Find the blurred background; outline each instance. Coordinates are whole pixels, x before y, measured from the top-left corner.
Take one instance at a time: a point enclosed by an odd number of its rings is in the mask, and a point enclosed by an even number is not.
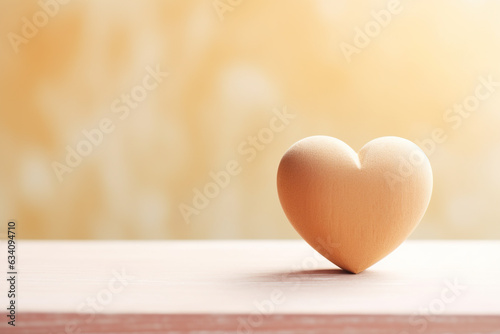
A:
[[[338,0],[268,1],[261,0],[133,1],[3,0],[0,4],[0,220],[17,219],[21,238],[44,239],[142,239],[299,238],[281,210],[275,185],[277,166],[285,150],[300,138],[321,134],[340,138],[356,150],[375,137],[391,135],[407,138],[419,144],[428,155],[434,170],[434,191],[429,210],[411,238],[474,238],[489,239],[500,238],[500,130],[500,3],[492,0],[398,1],[342,1]]]

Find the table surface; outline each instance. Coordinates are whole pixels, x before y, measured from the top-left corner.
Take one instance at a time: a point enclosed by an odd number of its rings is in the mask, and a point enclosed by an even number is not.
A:
[[[0,330],[14,333],[75,332],[83,329],[87,333],[121,332],[120,328],[136,328],[131,332],[158,333],[170,330],[185,333],[205,329],[214,331],[246,333],[263,333],[270,330],[285,330],[289,333],[302,332],[318,333],[329,332],[326,328],[363,332],[363,328],[371,328],[370,333],[440,332],[452,329],[457,333],[466,333],[472,330],[488,333],[500,333],[500,241],[407,241],[391,254],[364,272],[356,275],[344,272],[318,254],[303,241],[31,241],[19,240],[18,245],[18,325],[15,331],[7,326],[5,321],[0,322]],[[8,288],[2,279],[1,296]],[[2,311],[7,298],[2,297]]]

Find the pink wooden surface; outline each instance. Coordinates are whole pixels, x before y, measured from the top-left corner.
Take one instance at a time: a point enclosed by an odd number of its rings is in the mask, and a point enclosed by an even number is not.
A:
[[[18,243],[19,290],[17,328],[7,327],[4,314],[0,323],[0,333],[161,333],[165,332],[190,333],[264,333],[281,330],[285,333],[327,333],[336,332],[365,333],[500,333],[500,241],[408,241],[385,259],[359,275],[345,273],[320,256],[302,241],[117,241],[113,242],[81,241],[22,241]],[[6,285],[2,281],[0,302],[4,311]]]

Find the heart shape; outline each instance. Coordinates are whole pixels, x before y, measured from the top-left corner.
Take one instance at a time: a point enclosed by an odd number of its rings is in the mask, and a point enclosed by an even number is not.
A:
[[[284,155],[279,165],[277,179],[278,195],[285,214],[298,233],[317,251],[340,268],[353,273],[361,272],[386,256],[399,246],[414,230],[424,215],[431,197],[433,180],[430,162],[423,151],[411,141],[397,137],[383,137],[375,139],[365,144],[358,154],[340,139],[324,136],[312,136],[304,139],[294,144]]]

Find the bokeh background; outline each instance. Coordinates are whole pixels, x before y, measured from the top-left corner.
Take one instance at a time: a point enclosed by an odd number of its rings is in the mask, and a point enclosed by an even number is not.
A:
[[[289,146],[303,137],[320,134],[340,138],[357,150],[373,138],[388,135],[400,136],[422,144],[437,129],[443,129],[446,139],[427,152],[434,170],[434,190],[430,208],[411,238],[500,238],[500,87],[494,87],[488,97],[481,99],[470,115],[452,123],[445,120],[447,110],[473,97],[482,77],[500,82],[500,2],[491,0],[400,1],[398,11],[377,32],[372,11],[379,12],[393,6],[389,1],[287,0],[106,1],[1,1],[0,10],[0,220],[17,219],[22,238],[67,239],[298,238],[281,210],[274,183],[279,159]],[[114,128],[79,164],[59,180],[53,162],[65,163],[68,146],[74,149],[86,138],[82,131],[98,128],[103,119],[109,119]],[[211,180],[211,172],[219,172],[235,159],[242,168],[223,189],[186,220],[181,213],[182,204],[192,207],[196,189],[202,191]],[[150,71],[158,68],[169,74],[127,114],[114,112],[113,103],[140,86]],[[241,152],[251,146],[249,137],[263,133],[277,111],[285,111],[295,117],[253,154]],[[367,25],[373,29],[369,42],[348,58],[342,51],[343,42],[354,46],[356,35]],[[41,26],[30,30],[35,21]]]

